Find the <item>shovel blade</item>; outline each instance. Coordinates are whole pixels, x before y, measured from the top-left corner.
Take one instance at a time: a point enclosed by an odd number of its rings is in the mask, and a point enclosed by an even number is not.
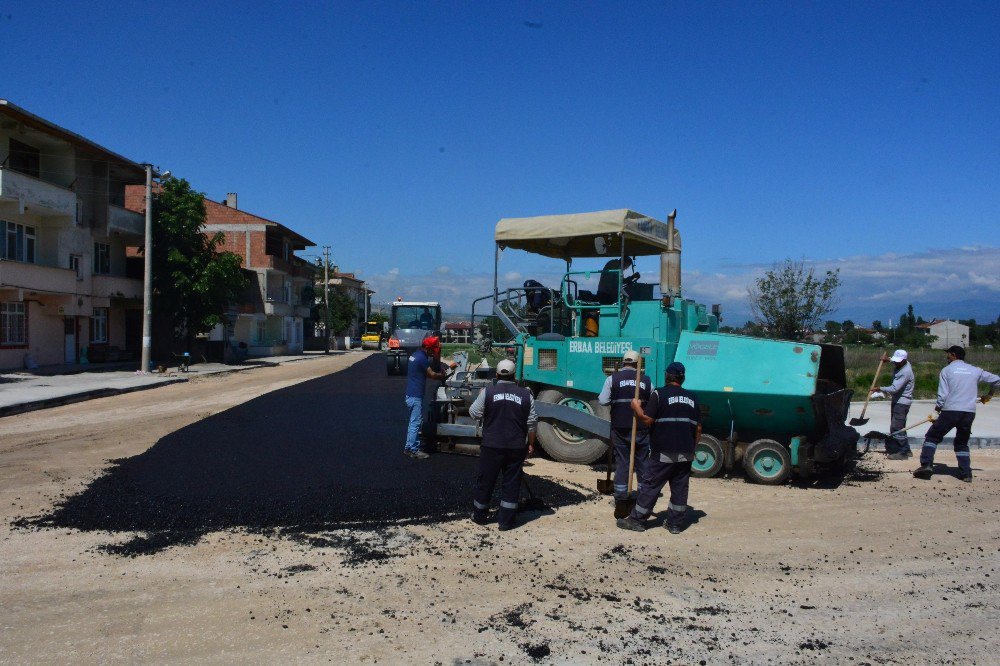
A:
[[[870,419],[866,418],[853,418],[850,422],[850,426],[857,426],[864,425],[868,423]]]
[[[614,486],[613,481],[605,479],[597,479],[597,488],[599,493],[603,495],[614,495]]]
[[[614,517],[617,519],[625,518],[629,515],[634,507],[635,503],[634,499],[615,501]]]

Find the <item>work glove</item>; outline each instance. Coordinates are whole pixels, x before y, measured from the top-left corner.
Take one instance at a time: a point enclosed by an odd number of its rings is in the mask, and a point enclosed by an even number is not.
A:
[[[980,402],[985,405],[986,404],[992,399],[993,395],[992,394],[988,394],[986,395],[985,395],[980,398]]]

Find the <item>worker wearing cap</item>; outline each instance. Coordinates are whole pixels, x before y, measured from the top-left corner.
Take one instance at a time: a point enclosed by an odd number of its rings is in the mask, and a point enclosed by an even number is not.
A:
[[[601,405],[610,405],[611,417],[611,440],[615,458],[614,499],[619,502],[628,499],[628,477],[630,468],[632,423],[635,419],[631,403],[636,394],[636,381],[637,367],[640,357],[638,352],[630,350],[624,354],[622,367],[607,378],[598,398]],[[643,477],[642,467],[648,454],[649,446],[649,430],[645,424],[638,421],[636,431],[636,452],[635,457],[637,477],[641,488]],[[651,379],[644,374],[640,377],[639,398],[644,407],[650,396],[652,385]]]
[[[498,381],[481,392],[470,407],[469,413],[474,418],[482,420],[482,441],[480,447],[478,476],[474,493],[472,521],[485,525],[494,487],[499,476],[501,480],[500,508],[497,517],[500,531],[514,528],[525,458],[533,452],[537,419],[531,390],[515,384],[515,364],[508,359],[497,364]]]
[[[671,362],[666,369],[666,385],[653,391],[645,406],[636,398],[631,404],[636,417],[650,429],[650,455],[644,467],[644,482],[639,491],[635,506],[630,515],[617,521],[617,527],[640,532],[645,530],[644,520],[650,517],[661,490],[669,481],[670,495],[665,527],[674,535],[681,531],[686,513],[691,467],[696,444],[701,434],[701,421],[699,405],[695,394],[682,388],[685,377],[685,366],[678,362]]]
[[[902,460],[912,457],[907,435],[903,430],[906,426],[907,416],[912,402],[915,379],[912,367],[908,361],[908,353],[902,349],[897,349],[889,358],[883,357],[883,361],[891,361],[896,368],[892,384],[888,386],[873,389],[871,392],[880,391],[890,396],[891,404],[890,433],[895,433],[885,442],[887,457],[894,460]]]
[[[912,473],[919,479],[929,479],[933,474],[933,460],[937,446],[953,427],[956,431],[953,445],[959,469],[959,478],[970,484],[972,480],[971,461],[968,444],[975,415],[979,383],[989,384],[989,392],[979,400],[984,404],[989,402],[1000,385],[1000,377],[964,362],[965,349],[956,345],[947,350],[948,365],[940,372],[938,393],[935,408],[939,415],[926,434],[920,457],[920,467]]]
[[[405,396],[405,403],[409,411],[409,417],[406,442],[404,446],[404,454],[417,459],[425,459],[430,456],[420,448],[419,436],[423,422],[424,400],[427,378],[440,380],[445,378],[445,374],[434,369],[440,367],[439,357],[441,348],[439,338],[429,337],[423,340],[421,347],[408,357],[407,384]]]

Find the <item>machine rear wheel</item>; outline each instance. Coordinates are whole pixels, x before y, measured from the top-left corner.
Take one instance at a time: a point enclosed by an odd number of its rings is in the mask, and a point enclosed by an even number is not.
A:
[[[768,439],[759,439],[750,444],[743,457],[743,466],[749,478],[754,482],[769,485],[777,485],[783,483],[789,478],[791,471],[791,459],[787,448],[776,441]]]
[[[719,473],[724,463],[724,452],[721,442],[713,436],[703,433],[695,448],[694,458],[692,462],[692,475],[699,478],[710,478]]]
[[[606,454],[608,443],[601,438],[565,425],[550,422],[546,420],[539,420],[537,427],[538,442],[549,456],[558,461],[579,464],[590,464]],[[604,419],[610,419],[610,410],[608,406],[600,405],[596,398],[590,399],[553,389],[548,389],[540,392],[536,399],[541,402],[560,404],[586,412]]]

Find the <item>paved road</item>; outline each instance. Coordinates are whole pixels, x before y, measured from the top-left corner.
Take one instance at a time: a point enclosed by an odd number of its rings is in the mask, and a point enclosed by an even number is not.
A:
[[[403,399],[404,379],[386,377],[381,356],[373,356],[341,372],[272,392],[171,433],[142,454],[121,461],[90,486],[41,519],[41,524],[86,530],[137,531],[150,533],[125,545],[123,553],[144,552],[198,539],[207,532],[232,528],[266,531],[276,529],[304,533],[349,525],[368,526],[449,520],[468,514],[477,459],[441,453],[421,462],[402,455],[406,413]],[[554,506],[584,500],[584,494],[537,477],[532,480],[532,490]]]

